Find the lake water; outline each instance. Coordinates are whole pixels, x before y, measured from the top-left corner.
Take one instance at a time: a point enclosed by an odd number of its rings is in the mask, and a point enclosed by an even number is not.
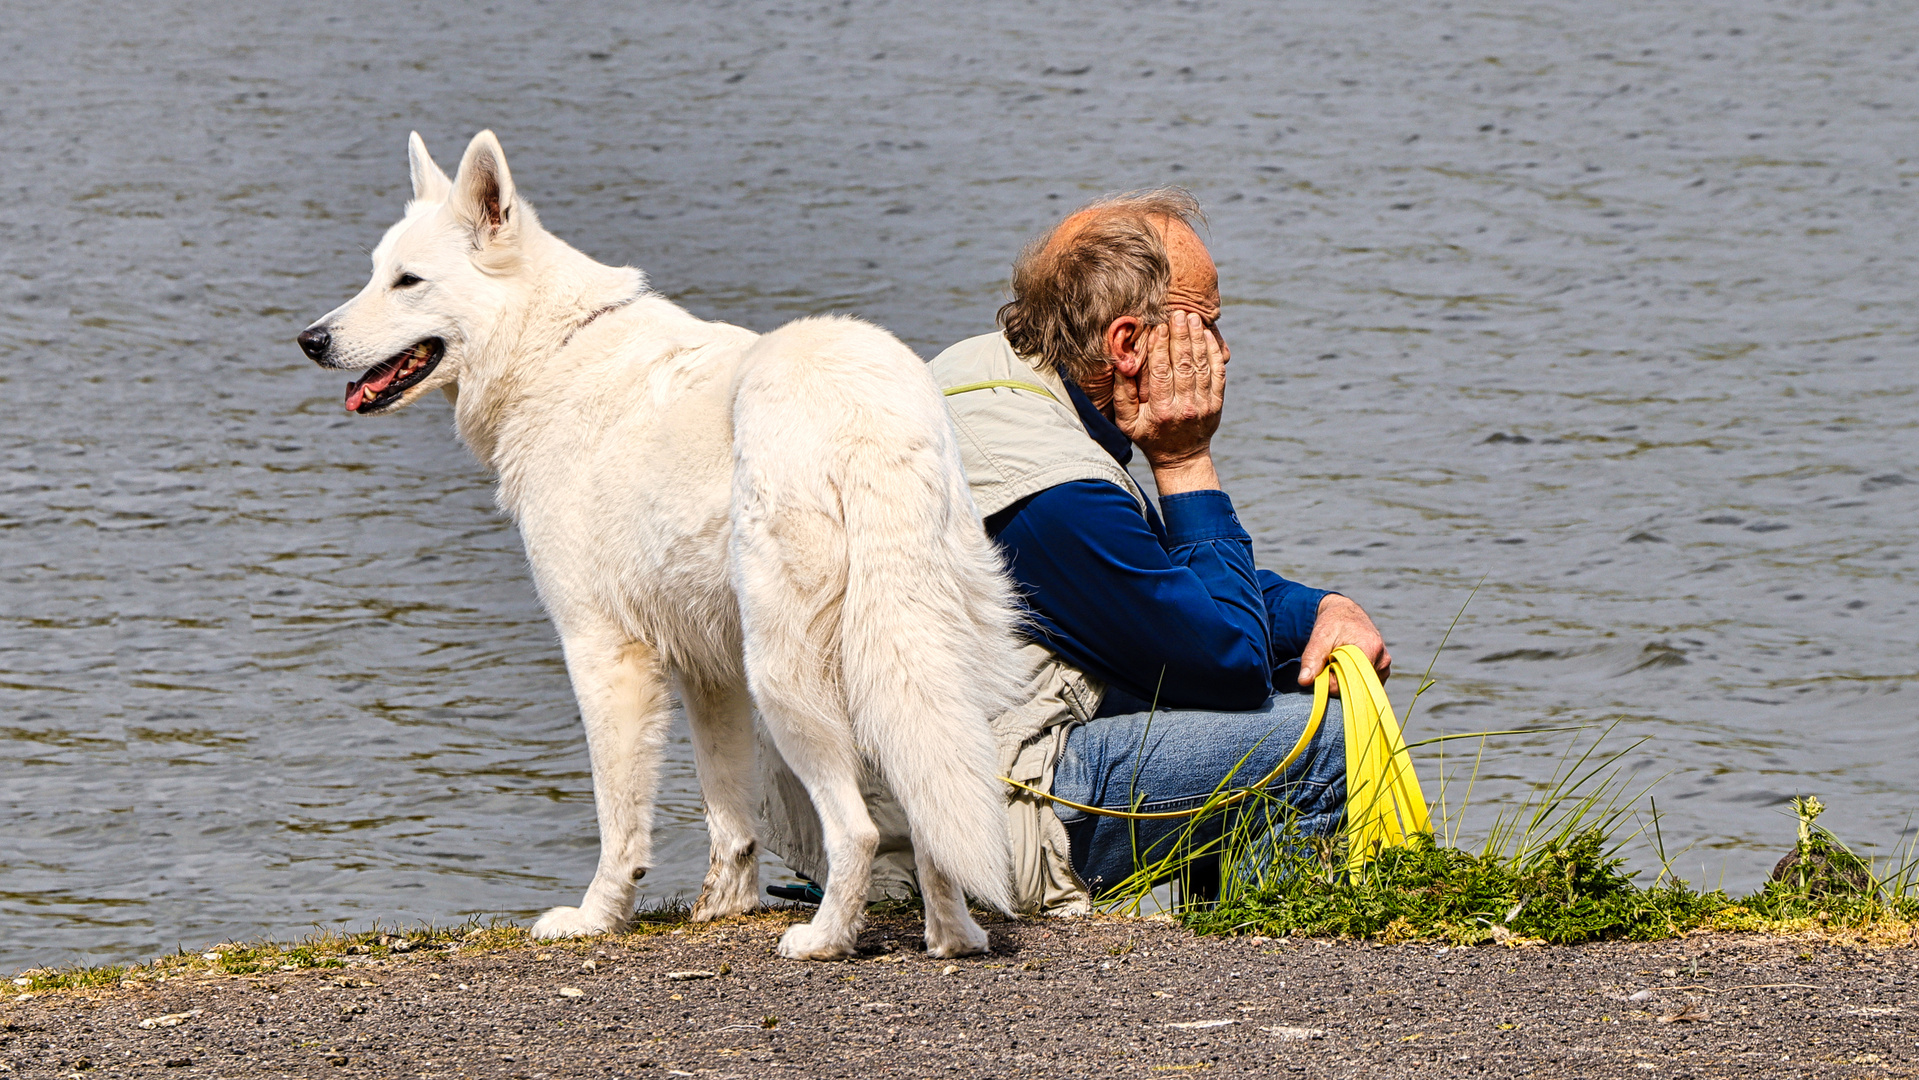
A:
[[[448,166],[479,127],[500,133],[520,187],[552,230],[604,261],[638,265],[696,314],[765,329],[807,312],[852,311],[889,326],[924,355],[989,327],[1018,245],[1079,201],[1109,190],[1178,181],[1208,205],[1236,359],[1218,456],[1264,564],[1366,603],[1394,645],[1403,699],[1476,582],[1412,733],[1612,723],[1629,774],[1656,786],[1665,844],[1693,880],[1749,889],[1792,839],[1784,798],[1816,791],[1842,837],[1887,851],[1912,837],[1919,637],[1919,438],[1915,438],[1919,9],[1870,2],[1401,3],[880,3],[106,4],[12,5],[0,42],[0,774],[0,966],[133,959],[165,948],[328,926],[533,912],[578,898],[597,852],[586,757],[554,636],[536,604],[517,542],[437,400],[394,418],[355,421],[340,410],[344,379],[305,362],[291,336],[362,285],[369,248],[406,199],[405,136],[416,127]],[[652,897],[695,891],[705,862],[697,793],[683,732],[667,780]],[[1569,733],[1495,739],[1466,828],[1552,771]]]

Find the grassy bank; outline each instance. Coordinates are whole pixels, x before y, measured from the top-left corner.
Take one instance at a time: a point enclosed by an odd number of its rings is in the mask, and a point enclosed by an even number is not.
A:
[[[1672,872],[1650,788],[1628,791],[1620,777],[1622,760],[1638,743],[1602,755],[1603,733],[1582,749],[1576,744],[1538,795],[1495,817],[1476,850],[1460,842],[1478,760],[1449,814],[1447,784],[1441,783],[1433,834],[1380,852],[1350,873],[1343,839],[1300,839],[1281,826],[1262,831],[1251,826],[1286,813],[1282,801],[1256,792],[1264,806],[1221,808],[1234,817],[1217,841],[1178,845],[1123,886],[1119,908],[1136,913],[1148,906],[1151,883],[1203,873],[1220,882],[1216,896],[1174,906],[1174,914],[1197,933],[1360,938],[1387,942],[1432,941],[1450,944],[1570,944],[1606,940],[1652,941],[1702,930],[1824,933],[1879,944],[1919,944],[1919,859],[1910,847],[1899,859],[1861,857],[1816,821],[1824,808],[1815,796],[1791,799],[1798,835],[1788,843],[1791,818],[1782,818],[1782,859],[1770,881],[1746,896],[1695,887]],[[1658,869],[1642,874],[1627,872],[1623,850],[1635,842],[1644,845]],[[1203,836],[1201,819],[1188,832]]]
[[[1395,942],[1429,940],[1452,944],[1571,944],[1599,940],[1651,941],[1702,929],[1783,932],[1818,930],[1885,944],[1919,941],[1919,896],[1896,883],[1833,873],[1832,865],[1850,865],[1838,857],[1803,876],[1791,872],[1747,896],[1735,898],[1719,890],[1699,890],[1672,876],[1641,885],[1622,869],[1623,859],[1606,856],[1606,838],[1590,829],[1516,859],[1440,846],[1427,839],[1385,852],[1360,875],[1324,871],[1317,862],[1294,867],[1290,876],[1230,892],[1218,902],[1183,906],[1180,918],[1196,932],[1349,937]]]

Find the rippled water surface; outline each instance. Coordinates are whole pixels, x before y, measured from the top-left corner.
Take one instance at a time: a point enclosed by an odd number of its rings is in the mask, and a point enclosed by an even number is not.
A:
[[[1791,837],[1782,798],[1817,791],[1842,835],[1887,849],[1912,834],[1916,654],[1915,215],[1919,14],[1888,3],[1623,3],[733,4],[502,3],[485,7],[336,3],[13,6],[0,37],[0,706],[0,965],[134,958],[166,947],[329,925],[530,912],[578,896],[596,847],[586,755],[553,635],[535,602],[516,540],[437,400],[383,421],[342,414],[343,379],[304,362],[291,335],[361,286],[369,248],[406,199],[405,133],[417,127],[448,165],[475,129],[493,126],[546,225],[605,262],[632,262],[697,314],[765,329],[804,312],[853,311],[889,326],[925,355],[987,328],[1021,241],[1093,193],[1172,180],[1208,203],[1235,356],[1222,466],[1265,565],[1351,593],[1376,613],[1405,671],[1422,669],[1474,583],[1486,579],[1441,657],[1414,732],[1590,722],[1653,738],[1627,760],[1658,792],[1666,843],[1693,879],[1749,888]],[[696,788],[682,734],[664,797],[655,897],[697,889],[705,852]],[[1481,770],[1487,800],[1549,775],[1567,734],[1501,739]]]

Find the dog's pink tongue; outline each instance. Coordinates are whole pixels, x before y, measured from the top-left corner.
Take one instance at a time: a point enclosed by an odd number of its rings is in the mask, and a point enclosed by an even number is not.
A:
[[[388,367],[376,370],[365,378],[349,385],[345,408],[349,411],[356,410],[369,391],[377,393],[386,389],[398,375],[399,365],[395,364]]]

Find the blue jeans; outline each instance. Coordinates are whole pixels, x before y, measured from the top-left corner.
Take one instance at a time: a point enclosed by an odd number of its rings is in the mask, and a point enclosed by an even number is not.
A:
[[[1312,693],[1284,692],[1270,697],[1263,708],[1246,712],[1164,710],[1096,719],[1070,731],[1050,789],[1055,796],[1091,806],[1148,812],[1186,809],[1204,804],[1229,774],[1228,788],[1248,787],[1266,776],[1297,744],[1311,713]],[[1193,826],[1191,819],[1131,820],[1093,815],[1055,804],[1054,809],[1069,834],[1073,867],[1096,896],[1178,848],[1200,848],[1241,824],[1255,854],[1291,839],[1333,834],[1342,823],[1346,790],[1344,732],[1339,702],[1334,698],[1310,744],[1284,774],[1266,788],[1272,799],[1250,798]],[[1217,896],[1219,867],[1216,853],[1194,862],[1185,885],[1189,898]]]

